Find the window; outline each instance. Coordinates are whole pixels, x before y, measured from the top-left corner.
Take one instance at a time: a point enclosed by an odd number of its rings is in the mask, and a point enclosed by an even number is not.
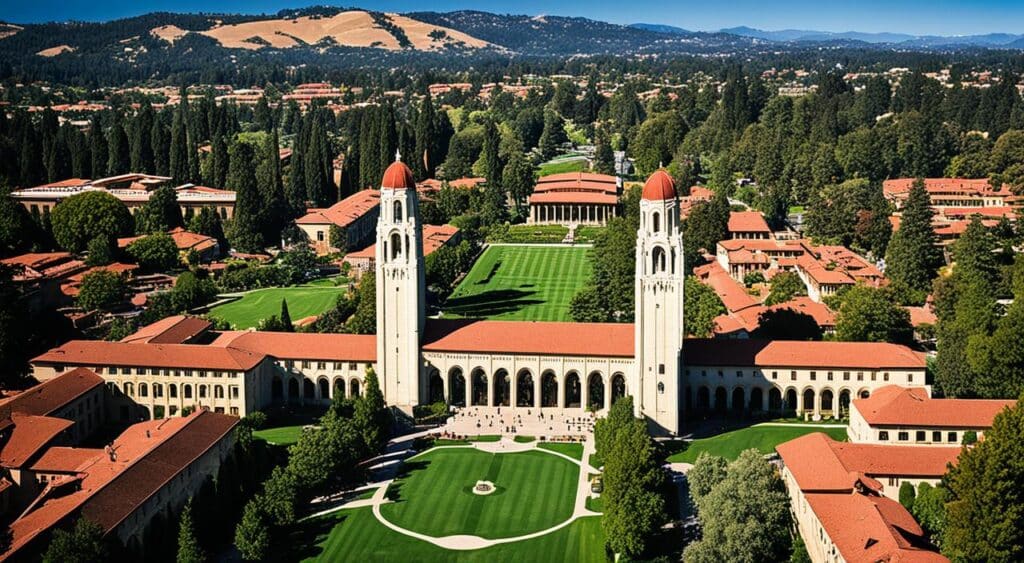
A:
[[[863,372],[858,372],[857,375],[857,381],[863,381]]]
[[[890,373],[887,372],[883,373],[883,381],[889,382],[889,374]]]
[[[155,398],[159,398],[163,397],[163,388],[161,384],[153,384],[153,397]]]
[[[136,368],[136,375],[145,375],[145,368]]]
[[[665,372],[665,364],[661,363],[659,363],[658,366],[658,373],[659,375],[663,375]]]
[[[933,431],[932,436],[932,441],[935,442],[941,442],[942,440],[942,435],[941,431]]]
[[[778,376],[778,372],[777,371],[773,371],[771,375],[772,380],[777,380]]]
[[[305,359],[302,363],[302,368],[305,369],[309,369],[310,367],[310,361],[306,360]]]
[[[843,375],[843,380],[845,381],[849,381],[850,379],[850,372],[844,372]]]
[[[140,383],[138,389],[138,393],[140,397],[148,397],[148,387],[146,383]]]
[[[955,443],[958,441],[957,438],[957,432],[953,431],[952,432],[948,432],[947,437],[947,441],[951,443]]]
[[[833,372],[829,371],[828,373],[827,371],[827,380],[829,381],[833,381]]]
[[[660,232],[660,214],[656,211],[652,213],[652,233],[656,233]]]
[[[326,369],[326,362],[320,361],[318,362],[317,363],[317,369],[322,370]]]
[[[239,387],[237,386],[231,386],[230,390],[231,396],[231,398],[236,399],[240,398],[239,397]]]
[[[879,441],[888,441],[889,439],[889,435],[888,431],[880,431],[879,434]]]
[[[877,374],[876,373],[872,373],[871,376],[871,381],[876,381]]]
[[[658,393],[660,394],[664,394],[665,387],[663,382],[659,382],[657,388],[658,386]]]
[[[354,362],[350,362],[349,365],[348,369],[353,371],[358,369],[357,363]]]
[[[923,431],[916,431],[916,437],[915,437],[917,442],[922,442],[926,441],[927,432]]]
[[[901,441],[908,441],[909,439],[909,432],[903,431],[902,431],[898,433],[898,440]]]
[[[218,386],[214,386],[214,394],[215,398],[219,399],[223,399],[225,394],[224,395],[224,390],[223,386],[217,385]]]
[[[794,369],[794,371],[791,371],[791,380],[795,381],[797,378],[797,373]]]
[[[322,242],[325,240],[324,231],[320,230],[319,229],[316,233],[316,238],[318,242]]]
[[[737,378],[741,378],[743,377],[743,373],[742,370],[737,370],[736,374]]]
[[[812,381],[816,381],[816,373],[815,371],[811,371],[810,374],[810,380]]]
[[[399,222],[403,221],[403,212],[402,205],[401,201],[394,201],[393,206],[393,218],[394,222]]]
[[[231,407],[230,410],[230,414],[238,417],[239,411],[238,407]]]
[[[908,374],[907,377],[907,381],[908,383],[912,383],[913,381],[913,374]]]
[[[205,385],[199,385],[198,388],[198,395],[200,399],[208,397],[207,396],[207,389]]]
[[[701,376],[704,377],[708,376],[707,375],[707,371],[706,370],[702,370],[701,372]]]

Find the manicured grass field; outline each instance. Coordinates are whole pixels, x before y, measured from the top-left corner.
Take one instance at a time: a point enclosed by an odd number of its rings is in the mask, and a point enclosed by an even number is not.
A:
[[[581,518],[561,530],[530,540],[509,543],[475,551],[448,551],[425,542],[392,531],[378,522],[368,507],[343,511],[300,523],[292,535],[278,547],[287,553],[280,553],[275,560],[319,562],[347,561],[375,563],[379,562],[442,563],[450,562],[489,563],[500,561],[516,561],[544,563],[605,563],[604,540],[599,517]],[[446,514],[438,510],[437,515]]]
[[[443,308],[446,317],[468,317],[510,320],[570,321],[569,305],[572,298],[582,287],[591,274],[592,267],[587,254],[590,249],[569,247],[490,246],[449,298]]]
[[[756,448],[763,454],[771,453],[777,445],[809,433],[823,432],[837,440],[845,441],[847,437],[846,427],[820,428],[798,425],[791,426],[754,426],[724,433],[716,436],[695,440],[687,444],[684,450],[675,453],[669,457],[667,461],[693,463],[702,451],[731,460],[736,459],[741,452],[747,449]]]
[[[538,445],[538,447],[563,454],[577,460],[582,460],[583,452],[583,445],[578,443],[545,442]]]
[[[404,528],[436,537],[467,534],[488,538],[512,537],[542,530],[567,520],[573,512],[579,468],[571,462],[549,454],[533,451],[508,454],[493,454],[470,448],[434,449],[405,463],[410,472],[389,487],[388,496],[396,502],[381,505],[381,513],[387,520]],[[498,490],[486,496],[476,495],[471,490],[479,479],[494,482]]]
[[[539,177],[562,173],[586,171],[589,169],[586,158],[573,158],[571,159],[563,159],[547,162],[540,165],[539,170]]]
[[[522,224],[509,226],[507,230],[495,230],[488,234],[488,242],[520,243],[557,244],[562,242],[568,233],[568,227],[560,225],[533,225]]]
[[[295,426],[288,426],[273,428],[267,428],[258,430],[253,433],[254,437],[275,445],[282,445],[286,446],[296,443],[303,430],[303,425],[297,425]]]
[[[294,322],[309,316],[320,314],[334,306],[337,297],[345,293],[346,288],[333,286],[321,287],[300,286],[294,287],[261,289],[250,292],[240,299],[214,308],[210,311],[210,315],[226,321],[239,330],[254,327],[262,320],[271,316],[280,314],[282,299],[287,299],[290,317]]]

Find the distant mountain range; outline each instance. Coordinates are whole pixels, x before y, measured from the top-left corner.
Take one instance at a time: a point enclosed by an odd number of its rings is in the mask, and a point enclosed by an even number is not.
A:
[[[876,33],[852,31],[842,32],[790,29],[769,31],[743,26],[720,29],[720,33],[768,41],[788,43],[858,42],[880,46],[894,46],[916,48],[935,48],[964,46],[988,48],[1024,49],[1024,34],[992,33],[988,34],[957,36],[917,35],[889,32],[880,32]],[[670,34],[689,34],[693,32],[669,25],[638,23],[630,27]]]

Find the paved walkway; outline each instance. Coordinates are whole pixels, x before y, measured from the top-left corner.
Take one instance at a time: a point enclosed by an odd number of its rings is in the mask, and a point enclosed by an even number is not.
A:
[[[600,514],[586,509],[586,501],[590,494],[589,474],[599,473],[588,461],[595,448],[593,437],[588,438],[583,444],[583,456],[582,461],[561,453],[537,447],[540,442],[519,443],[507,437],[495,442],[476,442],[466,445],[439,446],[431,449],[458,448],[474,448],[494,454],[516,453],[535,450],[563,458],[579,466],[575,505],[572,515],[566,520],[552,527],[525,535],[505,538],[488,539],[472,535],[459,535],[436,537],[406,529],[387,520],[381,513],[380,506],[389,502],[386,495],[388,488],[393,481],[401,462],[416,457],[403,443],[411,444],[412,438],[405,436],[401,443],[389,444],[389,453],[381,457],[389,457],[388,461],[374,466],[376,480],[359,489],[377,488],[371,498],[355,500],[340,504],[312,515],[314,517],[344,509],[370,506],[375,517],[381,524],[398,533],[424,541],[449,550],[472,550],[532,539],[554,532],[567,526],[579,518]],[[402,459],[397,464],[393,461],[396,457]],[[386,479],[380,480],[383,475],[388,475]],[[428,434],[424,432],[412,437]]]

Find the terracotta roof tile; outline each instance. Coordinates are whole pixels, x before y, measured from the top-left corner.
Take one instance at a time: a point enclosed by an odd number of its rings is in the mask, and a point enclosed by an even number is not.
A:
[[[253,331],[223,333],[211,346],[218,347],[223,346],[272,356],[281,359],[300,359],[311,360],[376,362],[376,335],[337,334],[327,333],[296,333]]]
[[[84,368],[76,368],[47,381],[32,387],[17,395],[0,401],[0,417],[7,418],[13,413],[42,416],[55,412],[84,394],[104,384],[104,380],[91,370]]]
[[[190,317],[182,315],[175,315],[160,320],[140,328],[139,330],[121,340],[120,342],[166,344],[179,344],[187,342],[193,338],[209,329],[213,325],[210,321],[197,317]]]
[[[110,366],[176,368],[191,368],[247,371],[259,364],[266,357],[264,353],[231,348],[182,344],[140,344],[134,343],[74,340],[51,350],[33,359],[31,363],[42,363],[78,366]]]
[[[672,199],[676,198],[676,193],[673,180],[664,170],[658,170],[650,176],[644,185],[642,192],[642,199],[646,200],[657,201]]]
[[[56,446],[50,448],[32,464],[31,470],[35,472],[50,473],[63,473],[74,472],[84,465],[105,454],[103,449],[95,448],[81,448]]]
[[[688,365],[725,366],[750,366],[840,368],[875,370],[886,369],[925,369],[924,357],[904,346],[886,343],[857,342],[757,340],[688,339],[684,343],[684,360]]]
[[[1006,408],[1012,407],[1016,402],[1011,400],[961,399],[933,399],[924,388],[909,388],[892,385],[878,389],[867,398],[853,400],[853,405],[869,425],[889,425],[931,427],[975,428],[982,429],[991,427],[994,417]]]
[[[524,354],[611,357],[634,357],[634,325],[625,323],[597,323],[492,321],[478,320],[448,320],[428,319],[422,347],[425,351],[512,353]]]
[[[328,208],[322,209],[309,209],[305,215],[296,220],[296,224],[332,224],[342,227],[346,227],[379,206],[380,192],[376,190],[361,190]]]
[[[7,468],[20,468],[27,463],[38,453],[66,430],[75,424],[68,420],[46,416],[24,415],[17,413],[13,413],[10,418],[14,423],[9,435],[0,450],[0,466]]]
[[[761,213],[756,211],[735,211],[730,213],[728,224],[728,229],[729,233],[746,232],[771,233],[771,230]]]

